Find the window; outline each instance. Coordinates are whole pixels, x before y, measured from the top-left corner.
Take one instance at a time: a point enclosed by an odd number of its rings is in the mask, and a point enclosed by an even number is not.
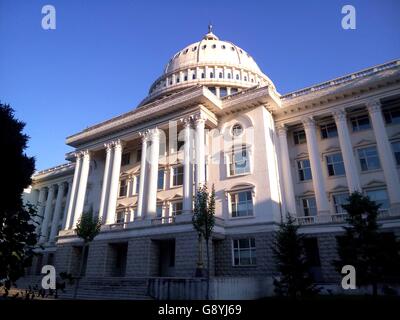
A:
[[[311,180],[312,178],[312,174],[311,170],[310,163],[309,159],[305,159],[303,160],[298,160],[297,163],[299,179],[301,181]]]
[[[125,153],[122,155],[121,162],[121,166],[129,165],[130,163],[130,153]]]
[[[305,131],[303,130],[293,131],[294,144],[296,145],[306,143],[306,138]]]
[[[214,73],[212,72],[210,72],[210,78],[214,78]]]
[[[227,78],[230,79],[231,79],[231,73],[227,73]]]
[[[124,223],[125,221],[125,212],[123,211],[118,211],[116,214],[116,223]]]
[[[249,266],[256,265],[256,247],[254,238],[246,238],[242,239],[236,239],[232,240],[233,252],[233,266]]]
[[[213,44],[212,47],[214,50],[216,48],[216,44]]]
[[[366,147],[368,148],[363,148],[358,150],[358,153],[362,172],[363,171],[367,171],[376,169],[380,169],[380,163],[376,148],[377,147]]]
[[[204,49],[208,46],[204,45],[203,44],[202,49]]]
[[[226,46],[224,45],[221,46],[222,49],[226,49]]]
[[[328,175],[331,176],[343,175],[345,174],[345,170],[343,161],[341,153],[336,153],[338,154],[334,154],[326,156],[327,165],[328,171]]]
[[[194,72],[192,75],[192,79],[195,80],[196,78],[196,74]]]
[[[337,214],[346,213],[345,209],[341,206],[348,203],[348,199],[349,195],[348,193],[342,193],[340,194],[333,195],[333,200],[335,208],[335,211]]]
[[[232,135],[236,137],[240,136],[243,132],[243,128],[241,124],[237,123],[234,126],[233,124],[232,131]]]
[[[317,214],[317,210],[316,201],[314,197],[310,197],[306,198],[303,198],[302,200],[304,215],[307,216],[316,216]]]
[[[331,123],[323,125],[320,126],[321,134],[321,138],[324,139],[335,137],[337,137],[338,133],[337,132],[337,128],[335,123]]]
[[[238,92],[238,89],[236,88],[231,88],[231,94],[234,94]]]
[[[173,202],[171,205],[171,216],[181,215],[179,214],[181,214],[183,209],[183,205],[182,202]]]
[[[253,191],[249,190],[248,191],[244,191],[233,193],[230,195],[231,199],[231,211],[232,217],[254,216],[253,215],[253,209],[252,192]]]
[[[400,107],[395,107],[393,108],[382,111],[385,119],[386,124],[400,124]]]
[[[351,118],[352,129],[354,133],[355,132],[356,132],[369,129],[371,128],[370,121],[368,115],[362,115],[360,116],[356,116]]]
[[[180,165],[172,168],[172,186],[178,186],[183,185],[183,174],[184,174],[183,170],[183,166],[181,165]]]
[[[201,78],[205,79],[203,78],[205,78],[205,73],[203,73],[205,72],[201,73]]]
[[[223,77],[223,73],[221,71],[219,74],[219,78],[222,79]]]
[[[140,175],[139,174],[135,176],[135,180],[136,184],[135,189],[135,193],[138,194],[139,192],[140,179]]]
[[[240,174],[249,173],[250,172],[249,153],[248,148],[244,145],[238,147],[233,146],[231,155],[230,170],[230,175],[236,175]]]
[[[236,74],[236,80],[240,80],[240,78],[239,74]]]
[[[157,186],[159,190],[163,190],[164,188],[164,169],[159,169],[158,173],[158,177]]]
[[[186,75],[184,75],[184,81],[187,81],[188,80],[188,76]]]
[[[181,150],[181,147],[182,149],[185,143],[185,141],[181,140],[178,139],[177,144],[177,149],[178,151]]]
[[[180,81],[180,77],[178,76],[176,76],[176,83],[179,83]]]
[[[225,87],[221,87],[220,90],[220,97],[224,97],[227,96],[227,88]]]
[[[397,165],[400,165],[400,141],[398,142],[393,142],[392,144],[392,148],[394,153],[395,159]]]
[[[141,160],[142,151],[140,148],[138,151],[137,149],[136,156],[136,162],[140,162]]]
[[[247,76],[244,76],[244,81],[247,81]]]
[[[386,189],[378,189],[380,190],[375,190],[367,191],[366,193],[370,200],[375,201],[376,203],[381,205],[380,208],[380,210],[384,210],[389,208],[389,200],[388,195]]]
[[[157,204],[156,209],[156,216],[157,218],[161,218],[163,213],[163,205],[161,204]]]
[[[127,180],[121,180],[120,184],[119,197],[126,197],[127,195],[127,189],[128,183],[127,185]]]

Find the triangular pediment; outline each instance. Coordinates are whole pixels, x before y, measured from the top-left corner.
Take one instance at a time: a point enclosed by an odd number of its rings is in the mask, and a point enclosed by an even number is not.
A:
[[[358,147],[356,146],[358,146],[370,144],[376,142],[370,139],[363,139],[365,138],[361,139],[354,144],[354,146]]]
[[[384,181],[380,180],[375,179],[371,180],[364,185],[364,186],[371,187],[377,186],[381,186],[385,184]]]

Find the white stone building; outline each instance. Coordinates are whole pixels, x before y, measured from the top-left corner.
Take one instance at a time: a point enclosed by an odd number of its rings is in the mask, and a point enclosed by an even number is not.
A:
[[[392,61],[287,94],[279,94],[271,80],[259,68],[249,53],[228,41],[222,41],[210,31],[203,39],[182,49],[171,58],[160,77],[152,84],[148,95],[136,109],[72,135],[65,142],[76,150],[66,155],[67,164],[36,173],[25,200],[38,205],[39,211],[44,217],[39,228],[44,249],[28,273],[37,274],[43,264],[55,264],[58,272],[76,273],[81,252],[81,243],[74,234],[74,227],[83,211],[91,210],[103,220],[102,231],[90,246],[86,262],[85,280],[87,285],[91,283],[107,285],[109,281],[119,281],[122,286],[143,288],[164,283],[160,279],[171,276],[170,282],[194,277],[198,258],[198,240],[191,222],[193,192],[198,184],[216,185],[216,223],[211,246],[212,264],[210,271],[213,277],[212,294],[214,298],[251,298],[272,292],[271,281],[274,266],[271,249],[273,232],[287,212],[293,215],[308,236],[307,251],[313,265],[312,272],[318,282],[337,282],[338,276],[331,265],[335,255],[335,236],[341,233],[345,215],[341,206],[350,191],[361,191],[382,204],[380,218],[385,229],[400,236],[400,60]]]

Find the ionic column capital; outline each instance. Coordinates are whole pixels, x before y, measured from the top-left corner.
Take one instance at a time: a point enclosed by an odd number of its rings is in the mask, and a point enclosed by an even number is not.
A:
[[[189,116],[185,117],[181,119],[180,120],[181,124],[182,122],[185,128],[190,127],[193,125],[194,120],[194,116]]]
[[[193,116],[194,121],[196,126],[203,125],[205,124],[206,118],[202,113],[198,113]]]
[[[287,125],[283,124],[281,124],[276,127],[278,135],[281,136],[286,136],[287,134],[288,129]]]
[[[150,140],[151,139],[152,141],[156,140],[159,140],[160,136],[160,130],[156,127],[157,128],[149,129]]]
[[[342,122],[346,121],[347,117],[346,112],[344,109],[337,109],[332,112],[332,115],[335,121],[338,122]]]
[[[367,100],[366,105],[367,109],[370,114],[381,112],[381,103],[379,99],[372,99],[368,101]]]
[[[301,120],[302,123],[305,129],[312,129],[316,127],[316,123],[312,116],[307,116],[309,117],[303,117]]]

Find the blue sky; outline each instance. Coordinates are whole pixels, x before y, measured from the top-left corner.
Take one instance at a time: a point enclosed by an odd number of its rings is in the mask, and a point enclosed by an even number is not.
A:
[[[31,138],[27,153],[36,157],[38,170],[66,162],[63,155],[72,149],[65,145],[66,137],[96,123],[133,109],[146,95],[151,84],[161,73],[166,63],[173,54],[190,43],[198,41],[206,33],[209,20],[214,24],[214,31],[221,39],[231,41],[250,52],[260,67],[272,80],[280,93],[285,93],[390,60],[400,58],[400,1],[394,0],[326,1],[252,1],[193,1],[63,0],[30,1],[24,0],[0,0],[0,101],[11,104],[19,118],[27,123],[26,132]],[[356,7],[357,30],[344,30],[341,26],[341,7],[347,3]],[[41,8],[47,4],[51,4],[56,8],[57,30],[42,30],[41,25]]]

